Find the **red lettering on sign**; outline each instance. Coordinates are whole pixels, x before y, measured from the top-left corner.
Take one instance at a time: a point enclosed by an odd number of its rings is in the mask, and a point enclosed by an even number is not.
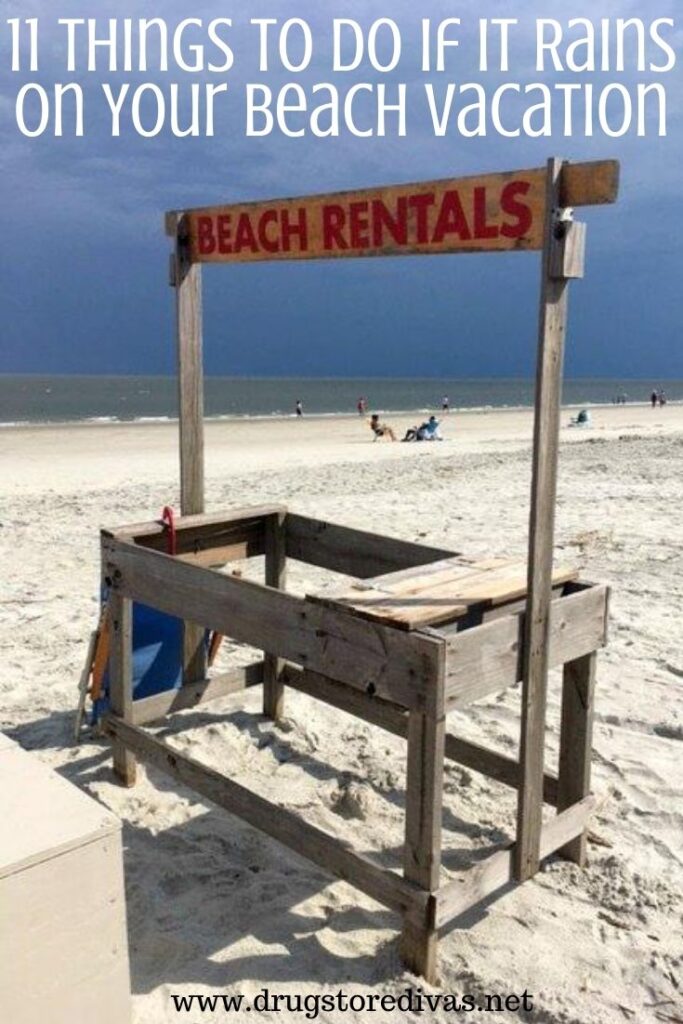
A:
[[[216,226],[218,242],[218,251],[223,254],[227,254],[232,253],[231,230],[231,215],[219,215],[216,219]]]
[[[268,236],[268,227],[272,224],[277,225],[278,217],[276,210],[268,210],[261,215],[258,224],[258,238],[261,248],[265,251],[271,253],[276,253],[280,250],[279,239],[273,239]]]
[[[323,226],[323,249],[330,250],[337,248],[342,250],[348,248],[348,244],[343,234],[343,229],[345,222],[345,213],[343,207],[339,205],[325,205],[322,210]]]
[[[298,213],[298,222],[290,223],[290,217],[288,209],[283,210],[281,214],[281,223],[282,247],[285,252],[291,251],[291,240],[294,236],[298,237],[299,245],[298,244],[299,251],[304,252],[308,250],[308,237],[307,214],[305,208],[299,208]]]
[[[433,243],[442,243],[447,234],[456,234],[461,240],[468,240],[472,237],[458,192],[454,190],[449,190],[444,195],[439,215],[432,240]]]
[[[407,245],[407,197],[399,197],[396,206],[396,216],[394,217],[382,200],[373,200],[372,205],[373,246],[380,249],[384,243],[384,233],[385,229],[397,245]]]
[[[518,196],[526,196],[530,188],[529,182],[519,181],[514,181],[505,186],[501,195],[501,208],[504,213],[515,218],[515,222],[503,224],[501,228],[501,234],[509,238],[522,238],[530,231],[533,221],[532,209],[525,203],[518,201]]]
[[[408,197],[408,205],[416,211],[416,236],[415,241],[419,244],[429,243],[429,232],[428,213],[429,207],[434,205],[435,197],[433,193],[413,195]]]
[[[209,216],[199,216],[197,219],[197,244],[198,250],[201,255],[208,255],[213,253],[216,248],[216,240],[213,228],[213,219]]]
[[[258,245],[254,233],[250,218],[246,212],[239,215],[235,237],[234,252],[238,253],[248,248],[252,252],[258,252]]]
[[[369,205],[367,201],[351,202],[349,206],[350,222],[350,243],[352,248],[365,248],[369,247],[369,228],[368,209]]]
[[[473,199],[474,201],[474,235],[476,239],[498,238],[499,233],[499,229],[497,225],[487,223],[487,198],[486,187],[474,187]]]

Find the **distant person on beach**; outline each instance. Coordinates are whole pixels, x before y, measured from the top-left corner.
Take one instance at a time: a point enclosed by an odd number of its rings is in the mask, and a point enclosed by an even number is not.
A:
[[[420,439],[424,440],[435,441],[435,440],[442,441],[443,439],[439,427],[439,422],[433,414],[425,424],[424,422],[420,428],[422,435]]]
[[[378,414],[374,413],[371,417],[369,423],[374,435],[374,441],[385,437],[392,441],[396,441],[397,440],[394,432],[392,428],[384,423],[380,423]]]
[[[651,405],[653,409],[656,408],[658,401],[658,392],[654,389],[651,394]]]
[[[415,426],[408,429],[405,435],[402,439],[403,442],[433,441],[435,440],[442,441],[443,439],[439,429],[439,423],[433,414],[428,421],[422,423],[419,427]]]
[[[588,427],[592,426],[591,415],[589,410],[585,409],[581,409],[578,413],[576,417],[571,417],[569,425],[571,427]]]
[[[449,397],[445,394],[442,398],[441,408],[443,413],[448,413],[450,409]]]
[[[301,400],[297,400],[295,408],[296,412],[296,416],[299,417],[303,416],[303,406]]]
[[[366,413],[367,404],[365,397],[359,397],[357,404],[357,410],[359,415],[362,416]]]
[[[658,402],[660,407],[665,407],[667,399],[663,389],[659,391],[658,398]]]

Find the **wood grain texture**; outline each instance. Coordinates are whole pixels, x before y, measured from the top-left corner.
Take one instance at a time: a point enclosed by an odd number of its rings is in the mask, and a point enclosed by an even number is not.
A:
[[[440,883],[445,724],[444,694],[444,661],[441,659],[434,682],[440,696],[435,708],[425,713],[411,710],[408,715],[407,742],[405,830],[403,865],[404,877],[431,893],[438,890]],[[428,907],[428,914],[420,918],[413,913],[405,916],[401,936],[401,955],[408,968],[425,977],[430,984],[435,984],[437,979],[437,933]]]
[[[191,264],[186,242],[179,238],[176,250],[176,308],[180,450],[181,515],[192,515],[204,512],[203,360],[201,268]]]
[[[345,880],[381,903],[401,913],[426,904],[428,895],[402,877],[380,867],[369,858],[352,850],[342,841],[311,825],[289,810],[274,804],[174,748],[140,728],[125,723],[115,716],[108,716],[105,721],[106,730],[149,763],[164,771],[205,798],[228,811],[324,869],[328,873]]]
[[[344,607],[359,616],[384,622],[398,628],[410,630],[447,623],[461,617],[474,607],[484,609],[509,603],[525,595],[527,584],[526,564],[512,560],[490,559],[481,563],[453,564],[446,569],[440,561],[432,577],[426,568],[418,576],[406,578],[393,576],[393,582],[386,582],[390,577],[380,577],[371,585],[362,581],[341,586],[333,585],[310,598],[332,607]],[[579,572],[569,567],[553,568],[552,585],[557,586],[577,578]]]
[[[195,707],[259,684],[263,682],[264,670],[263,661],[258,661],[242,668],[233,669],[209,679],[185,685],[177,689],[163,692],[133,702],[132,721],[134,725],[143,725],[182,710]]]
[[[278,512],[267,517],[264,524],[265,534],[265,581],[267,586],[282,590],[286,588],[285,512]],[[284,662],[275,654],[264,651],[264,660],[263,714],[267,717],[276,721],[282,718],[284,714],[285,695],[281,672]]]
[[[192,264],[189,258],[189,249],[184,236],[177,239],[175,276],[177,339],[181,509],[183,515],[202,513],[204,509],[204,425],[201,267]],[[207,669],[204,641],[204,631],[187,622],[184,626],[183,651],[183,682],[191,683],[205,678]]]
[[[262,522],[266,516],[279,512],[286,512],[285,506],[278,504],[268,504],[225,509],[216,513],[205,513],[176,516],[175,523],[178,553],[193,551],[196,544],[208,549],[212,543],[222,543],[222,529],[233,529],[241,526],[246,527],[258,522]],[[167,531],[165,525],[157,519],[110,528],[106,528],[101,531],[102,536],[133,541],[143,546],[163,551],[167,551]]]
[[[615,160],[606,160],[580,163],[564,162],[560,182],[559,201],[561,208],[611,204],[616,202],[619,190],[620,170],[619,162]]]
[[[562,811],[583,799],[590,791],[592,742],[597,655],[592,653],[564,665],[562,699],[558,793],[558,811]],[[562,856],[582,866],[586,860],[586,835],[585,830],[560,851]]]
[[[550,266],[550,276],[556,279],[580,279],[584,278],[587,229],[586,223],[571,221],[562,223],[561,228],[562,237],[558,238],[552,250]]]
[[[290,513],[286,516],[286,553],[287,557],[361,579],[414,566],[422,566],[435,560],[454,557],[456,552],[431,547]]]
[[[126,721],[132,721],[133,713],[132,640],[132,603],[129,599],[114,591],[110,591],[108,599],[110,630],[109,675],[110,705],[113,712]],[[136,780],[136,764],[134,755],[120,742],[114,741],[112,750],[114,773],[125,786],[130,787],[134,785]]]
[[[545,168],[522,170],[315,195],[203,207],[166,215],[166,230],[173,235],[187,231],[191,262],[241,262],[494,251],[522,251],[542,248],[545,205]],[[563,206],[575,207],[615,202],[618,190],[619,166],[614,160],[565,165],[559,195]]]
[[[120,593],[171,614],[203,625],[238,641],[262,649],[267,641],[268,652],[408,707],[425,708],[435,699],[432,686],[435,665],[446,641],[418,633],[408,634],[319,606],[273,588],[181,562],[169,556],[110,538],[102,537],[104,571]]]
[[[446,639],[446,710],[459,709],[474,701],[516,684],[522,679],[525,636],[525,613],[505,616],[461,632],[448,635]],[[594,586],[553,600],[550,608],[547,665],[551,668],[590,653],[606,643],[605,616],[609,589],[604,586]]]
[[[559,159],[548,163],[545,236],[541,273],[541,288],[535,405],[528,563],[528,606],[522,655],[522,712],[520,750],[522,784],[519,789],[515,867],[517,880],[524,882],[538,871],[541,826],[544,741],[552,584],[552,571],[562,375],[567,314],[568,289],[566,278],[552,278],[551,268],[556,241],[554,231],[554,211],[559,207],[562,163]]]

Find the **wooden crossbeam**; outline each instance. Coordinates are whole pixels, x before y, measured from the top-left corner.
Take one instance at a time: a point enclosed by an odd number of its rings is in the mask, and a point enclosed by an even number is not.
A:
[[[420,566],[441,559],[454,557],[455,552],[414,543],[295,514],[288,513],[285,520],[287,557],[361,579],[414,566]]]
[[[285,665],[282,671],[282,677],[287,686],[331,705],[395,735],[406,738],[408,729],[407,713],[400,707],[375,697],[371,698],[365,694],[319,674],[301,670],[291,665]],[[445,736],[445,757],[514,789],[519,785],[520,766],[518,761],[503,754],[447,732]],[[558,779],[553,773],[546,772],[544,778],[544,801],[554,807],[558,800]]]
[[[136,725],[147,724],[179,711],[205,704],[211,701],[262,683],[264,676],[264,661],[258,661],[205,680],[185,685],[177,689],[165,691],[133,702],[131,712],[132,723]]]
[[[169,556],[106,536],[102,537],[103,569],[112,586],[121,594],[175,616],[209,627],[238,641],[262,649],[266,636],[269,653],[339,679],[354,687],[390,699],[408,708],[425,708],[434,697],[433,679],[444,640],[421,634],[409,634],[312,604],[283,591],[182,562]]]
[[[449,635],[447,639],[446,703],[449,710],[457,709],[518,683],[522,677],[522,653],[524,649],[525,613],[505,616],[471,629]],[[550,609],[547,660],[548,669],[572,660],[604,646],[607,634],[606,620],[609,589],[604,586],[596,586],[553,600]]]
[[[105,717],[104,727],[125,749],[170,775],[208,800],[230,812],[335,876],[343,879],[384,905],[400,913],[413,912],[428,905],[431,895],[394,872],[382,868],[365,855],[352,850],[341,840],[324,832],[285,808],[276,805],[172,747],[163,741],[113,715]]]
[[[461,914],[481,902],[514,879],[514,843],[510,847],[495,853],[475,867],[463,872],[461,876],[441,887],[436,897],[436,928],[442,932],[452,926]],[[549,856],[583,833],[590,817],[596,811],[597,801],[594,796],[589,795],[556,816],[553,820],[542,826],[539,850],[541,859]]]

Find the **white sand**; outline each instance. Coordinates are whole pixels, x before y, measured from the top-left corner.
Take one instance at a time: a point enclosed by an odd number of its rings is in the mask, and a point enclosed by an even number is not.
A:
[[[0,430],[0,543],[2,547],[0,727],[123,817],[135,1022],[228,1020],[228,1014],[175,1014],[168,993],[224,991],[254,995],[265,986],[282,993],[397,993],[412,980],[399,963],[395,917],[358,893],[150,770],[130,792],[114,784],[106,745],[90,737],[78,749],[69,745],[77,680],[97,613],[98,527],[157,517],[164,503],[178,503],[174,425],[111,426]],[[557,522],[558,551],[581,566],[586,577],[613,585],[611,642],[600,656],[593,789],[608,799],[593,828],[602,841],[591,845],[587,871],[553,860],[533,882],[509,892],[447,936],[440,945],[443,991],[533,993],[535,1011],[524,1019],[555,1024],[681,1020],[681,763],[683,732],[683,407],[597,409],[591,431],[564,429]],[[207,433],[209,510],[276,500],[304,513],[477,554],[524,554],[528,510],[530,414],[513,412],[452,416],[443,445],[372,444],[367,427],[353,419],[210,424]],[[298,694],[288,694],[288,721],[278,729],[258,716],[258,692],[178,716],[176,744],[323,827],[395,867],[400,861],[404,743]],[[446,767],[444,866],[449,873],[510,836],[515,798],[500,786],[451,764]],[[451,729],[512,752],[518,741],[517,690],[453,716]],[[557,752],[558,678],[554,673],[550,696],[548,746],[551,765]],[[349,1013],[320,1016],[322,1020],[417,1020],[411,1014]],[[300,568],[292,576],[297,589],[319,582],[317,570]],[[470,1021],[515,1019],[515,1014],[470,1014]],[[249,653],[229,646],[223,659],[249,658]],[[268,1020],[305,1020],[281,1013],[263,1015]],[[421,1019],[442,1022],[449,1016],[441,1011]]]

